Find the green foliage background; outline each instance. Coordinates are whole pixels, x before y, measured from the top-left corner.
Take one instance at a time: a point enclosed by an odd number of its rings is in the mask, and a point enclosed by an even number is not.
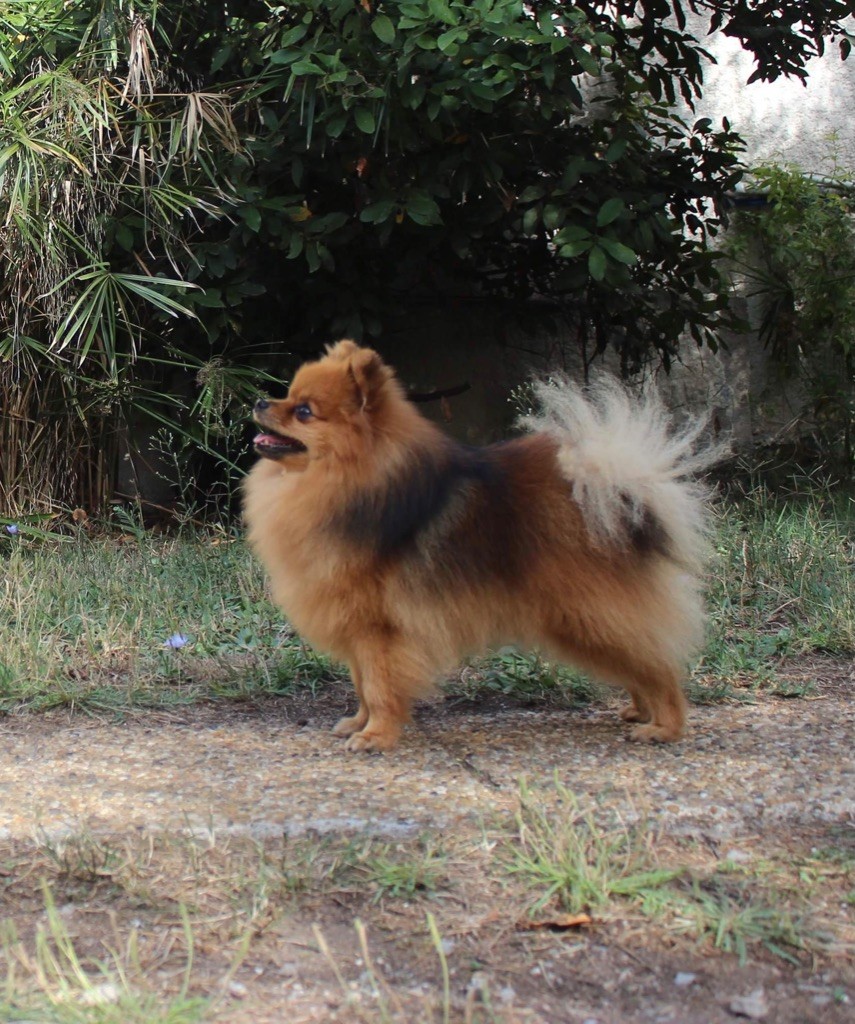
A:
[[[117,0],[0,0],[0,388],[3,394],[0,500],[5,511],[74,504],[97,510],[116,492],[120,457],[157,422],[167,426],[174,445],[200,443],[233,475],[242,443],[234,421],[258,381],[338,335],[378,340],[391,319],[454,303],[489,304],[529,322],[544,312],[571,325],[586,360],[615,345],[628,372],[654,352],[668,364],[684,335],[711,345],[726,308],[724,282],[706,240],[720,229],[720,198],[739,179],[739,138],[729,127],[678,115],[701,92],[706,53],[686,24],[684,8],[707,16],[754,52],[759,77],[804,73],[805,60],[832,38],[849,45],[841,24],[847,3],[747,3],[740,0],[532,2],[513,0],[238,0],[227,5]]]
[[[795,453],[808,464],[818,460],[850,481],[855,473],[855,252],[855,175],[833,154],[829,174],[811,176],[794,165],[769,164],[752,170],[754,185],[767,199],[763,208],[741,212],[730,240],[730,249],[738,269],[748,280],[748,294],[760,301],[760,334],[772,351],[778,372],[804,389],[806,404],[793,426],[791,442]]]

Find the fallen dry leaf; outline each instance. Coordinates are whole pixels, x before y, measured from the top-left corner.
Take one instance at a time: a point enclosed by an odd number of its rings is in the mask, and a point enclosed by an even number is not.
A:
[[[542,929],[563,930],[590,925],[593,921],[587,913],[579,913],[573,914],[565,913],[534,921],[526,921],[521,926],[528,930]]]

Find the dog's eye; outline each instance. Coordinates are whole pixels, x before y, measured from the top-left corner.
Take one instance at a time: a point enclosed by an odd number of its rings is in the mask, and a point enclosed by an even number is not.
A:
[[[294,415],[300,423],[305,423],[313,417],[312,411],[309,405],[305,403],[303,403],[296,406],[294,410]]]

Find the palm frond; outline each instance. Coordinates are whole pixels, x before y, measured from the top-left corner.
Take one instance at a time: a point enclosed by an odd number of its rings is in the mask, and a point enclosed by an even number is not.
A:
[[[153,98],[156,81],[155,67],[157,63],[157,56],[146,20],[137,14],[131,23],[128,42],[128,69],[122,94],[124,98],[131,96],[139,100],[145,95]]]

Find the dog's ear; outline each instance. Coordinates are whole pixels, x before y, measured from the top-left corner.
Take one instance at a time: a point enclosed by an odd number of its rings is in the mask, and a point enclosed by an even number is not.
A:
[[[352,339],[344,339],[326,346],[326,353],[328,357],[336,360],[345,361],[354,353],[360,351],[359,347]]]
[[[361,407],[364,409],[373,407],[383,387],[393,376],[393,372],[382,360],[378,353],[371,349],[355,347],[348,361],[348,369],[359,394]],[[340,341],[339,345],[348,344]]]

